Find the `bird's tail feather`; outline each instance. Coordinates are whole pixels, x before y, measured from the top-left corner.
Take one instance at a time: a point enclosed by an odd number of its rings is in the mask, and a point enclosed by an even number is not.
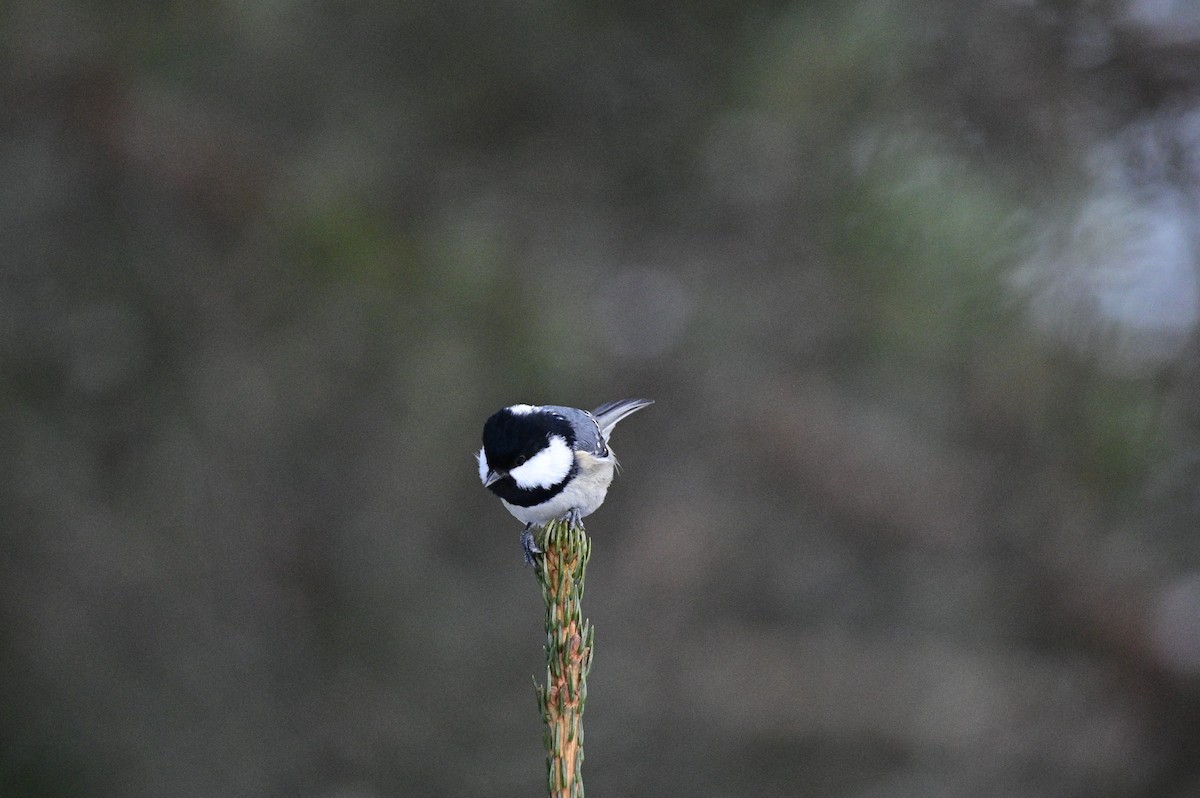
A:
[[[612,430],[621,420],[639,410],[654,403],[653,400],[643,399],[624,399],[603,404],[591,412],[595,418],[605,439],[609,437]]]

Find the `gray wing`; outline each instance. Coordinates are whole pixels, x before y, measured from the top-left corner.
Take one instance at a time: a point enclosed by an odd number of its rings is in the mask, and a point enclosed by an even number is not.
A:
[[[584,451],[602,457],[609,455],[605,439],[595,417],[591,414],[576,408],[561,406],[546,406],[545,409],[551,411],[564,418],[571,424],[576,438],[575,449]]]

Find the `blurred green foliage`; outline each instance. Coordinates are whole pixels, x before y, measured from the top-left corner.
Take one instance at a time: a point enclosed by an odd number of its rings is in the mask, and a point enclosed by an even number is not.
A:
[[[592,406],[631,394],[658,400],[646,423],[616,435],[624,472],[595,517],[588,612],[603,629],[602,656],[590,679],[588,783],[603,794],[931,796],[1191,795],[1200,789],[1197,672],[1196,355],[1186,311],[1192,265],[1155,270],[1193,252],[1158,213],[1194,207],[1191,30],[1183,6],[910,2],[466,4],[283,3],[5,4],[0,34],[9,58],[0,148],[6,253],[0,273],[0,452],[0,795],[527,795],[540,784],[542,755],[528,677],[541,668],[538,594],[520,563],[519,528],[477,483],[473,459],[483,418],[516,400]],[[1082,216],[1099,196],[1109,215]]]

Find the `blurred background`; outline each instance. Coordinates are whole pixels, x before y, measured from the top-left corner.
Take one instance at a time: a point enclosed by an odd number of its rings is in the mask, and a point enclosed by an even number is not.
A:
[[[0,176],[0,796],[534,796],[545,788],[540,724],[530,676],[543,671],[541,595],[517,545],[520,526],[479,483],[472,458],[485,417],[513,401],[592,406],[632,395],[658,400],[615,434],[625,471],[588,527],[594,542],[584,610],[598,629],[586,724],[588,792],[601,796],[1200,796],[1200,299],[1200,4],[1179,0],[710,2],[402,3],[301,0],[132,3],[13,1],[0,6]]]

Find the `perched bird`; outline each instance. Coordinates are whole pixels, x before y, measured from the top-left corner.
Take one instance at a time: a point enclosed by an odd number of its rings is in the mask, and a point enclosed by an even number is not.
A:
[[[604,404],[590,412],[565,406],[516,404],[500,409],[486,421],[482,435],[482,447],[477,455],[480,478],[484,486],[497,495],[511,514],[526,525],[520,540],[528,563],[538,551],[530,528],[564,517],[575,522],[596,510],[603,502],[618,462],[608,445],[611,430],[625,417],[653,403],[645,399],[626,399]]]

